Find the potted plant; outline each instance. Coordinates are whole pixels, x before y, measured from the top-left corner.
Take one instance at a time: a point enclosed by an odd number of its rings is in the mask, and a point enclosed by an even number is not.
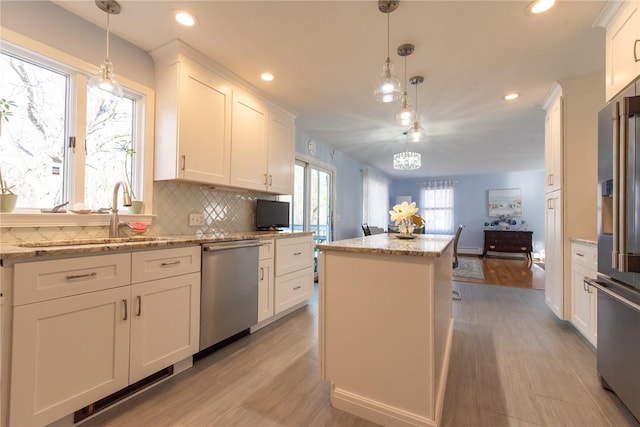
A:
[[[132,201],[132,205],[129,208],[130,213],[137,214],[142,214],[144,210],[143,201],[137,199],[132,185],[131,172],[129,169],[130,164],[134,154],[136,153],[135,149],[132,147],[132,143],[130,142],[120,144],[120,150],[124,152],[125,154],[124,166],[125,170],[125,177],[127,185],[129,189]]]
[[[15,207],[17,199],[17,195],[10,190],[15,186],[9,186],[2,175],[1,166],[0,168],[0,212],[11,212]],[[16,104],[12,101],[2,98],[0,101],[0,136],[3,122],[8,122],[13,113],[10,111],[11,107],[15,107]]]

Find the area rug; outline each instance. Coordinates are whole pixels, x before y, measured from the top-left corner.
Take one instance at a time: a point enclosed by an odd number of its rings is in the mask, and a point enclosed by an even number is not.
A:
[[[458,267],[453,270],[453,276],[456,277],[476,279],[483,279],[485,278],[482,265],[482,259],[475,257],[458,257]]]

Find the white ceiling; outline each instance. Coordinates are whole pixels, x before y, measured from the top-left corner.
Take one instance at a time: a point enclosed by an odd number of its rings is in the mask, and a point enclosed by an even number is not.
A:
[[[401,79],[404,74],[404,61],[395,51],[403,43],[414,43],[415,51],[407,60],[407,76],[424,75],[426,81],[419,86],[418,103],[421,122],[428,134],[428,141],[410,147],[422,154],[423,168],[412,172],[393,171],[391,155],[404,149],[403,128],[393,123],[398,104],[376,104],[371,95],[386,56],[387,15],[380,12],[375,0],[343,1],[121,1],[122,13],[111,18],[111,29],[114,34],[148,51],[179,38],[265,92],[279,104],[296,114],[298,129],[318,141],[329,145],[396,178],[485,173],[540,169],[544,168],[544,114],[542,104],[555,81],[604,71],[604,29],[591,27],[606,1],[560,1],[551,11],[536,17],[526,15],[526,1],[401,1],[398,9],[390,15],[391,58]],[[106,17],[91,0],[54,2],[104,29]],[[199,23],[191,29],[179,28],[172,20],[173,9],[186,9],[196,14]],[[500,98],[509,91],[519,91],[521,98],[508,104]],[[258,78],[265,69],[275,74],[277,80],[266,84]],[[410,86],[409,94],[415,104],[415,87]]]

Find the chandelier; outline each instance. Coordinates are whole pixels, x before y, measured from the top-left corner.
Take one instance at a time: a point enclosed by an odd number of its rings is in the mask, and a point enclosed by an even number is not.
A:
[[[407,150],[402,152],[394,154],[393,159],[393,165],[394,169],[401,170],[415,170],[421,168],[421,154],[416,152],[412,152]]]

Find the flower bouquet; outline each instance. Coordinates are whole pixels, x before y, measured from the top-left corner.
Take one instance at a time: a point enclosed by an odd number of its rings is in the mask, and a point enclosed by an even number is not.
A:
[[[424,222],[418,213],[419,209],[416,207],[416,203],[414,202],[410,204],[405,201],[400,204],[395,205],[391,211],[389,211],[391,221],[393,221],[398,228],[400,233],[397,237],[402,238],[414,238],[413,232],[416,227],[421,227]]]

